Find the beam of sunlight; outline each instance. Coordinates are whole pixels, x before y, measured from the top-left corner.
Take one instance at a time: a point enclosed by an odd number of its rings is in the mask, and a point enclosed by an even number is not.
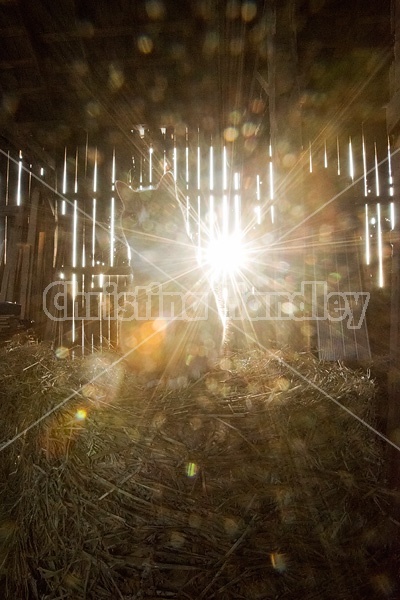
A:
[[[379,197],[380,195],[380,189],[379,170],[378,165],[377,146],[375,141],[374,143],[374,158],[375,178],[375,182],[376,196]]]
[[[272,145],[270,141],[269,148],[269,189],[270,209],[271,223],[274,224],[274,205],[273,203],[275,198],[274,181],[274,177],[273,160]]]
[[[74,200],[73,217],[73,224],[72,251],[72,267],[75,268],[77,267],[77,246],[78,224],[78,203],[76,199]]]
[[[384,287],[383,262],[383,249],[382,234],[381,211],[381,206],[378,202],[376,206],[377,208],[377,220],[378,242],[378,285],[380,288]]]
[[[201,187],[201,153],[200,144],[198,141],[197,152],[197,190],[200,191]]]
[[[113,267],[114,265],[114,254],[115,242],[114,238],[115,234],[115,197],[113,196],[111,197],[110,212],[110,257],[109,255],[110,262],[110,266]]]
[[[65,196],[67,192],[67,149],[65,146],[64,157],[63,171],[62,188],[62,196]],[[62,201],[61,210],[61,214],[64,215],[66,214],[66,202],[64,198]]]
[[[32,164],[30,164],[29,166],[29,170],[28,187],[28,198],[30,201],[31,196],[31,192],[32,178]]]
[[[212,145],[210,145],[209,152],[209,190],[212,192],[214,189],[214,150]]]
[[[200,252],[201,247],[202,243],[202,238],[201,233],[202,225],[201,204],[201,197],[199,194],[197,197],[197,241],[198,251]]]
[[[103,292],[102,292],[104,284],[104,274],[100,273],[102,274],[99,274],[99,286],[100,290],[98,302],[99,329],[100,351],[102,350],[103,346]]]
[[[86,267],[86,226],[84,218],[82,221],[82,257],[81,264],[83,268]],[[82,210],[80,214],[85,214]]]
[[[173,159],[173,174],[175,182],[177,181],[178,175],[178,152],[176,144],[176,139],[174,135]]]
[[[269,179],[270,187],[269,185],[270,197],[270,198],[271,203],[274,199],[274,174],[273,163],[272,146],[270,142],[269,149]]]
[[[389,136],[388,137],[388,146],[387,150],[388,154],[388,175],[389,191],[389,195],[391,198],[394,194],[394,189],[393,185],[394,185],[392,172],[391,153],[391,148]]]
[[[93,178],[93,192],[96,193],[97,191],[97,180],[98,160],[98,151],[96,146],[95,155],[94,167]]]
[[[139,179],[139,189],[142,189],[143,187],[143,158],[141,154],[140,158],[140,162]]]
[[[190,188],[189,187],[190,174],[189,167],[189,149],[188,132],[188,128],[186,128],[185,137],[185,143],[186,141],[185,150],[185,177],[186,189]]]
[[[189,153],[188,132],[188,128],[186,128],[185,137],[186,146],[185,147],[185,173],[186,195],[186,230],[189,237],[191,236],[191,222],[190,218],[191,212],[190,208],[191,206],[190,202],[189,189],[190,178],[189,161]]]
[[[215,201],[213,192],[214,188],[214,159],[213,146],[211,145],[209,149],[209,189],[210,193],[209,198],[209,227],[210,231],[209,236],[210,236],[210,240],[214,240],[215,230]]]
[[[389,193],[389,197],[394,197],[394,184],[392,171],[391,152],[390,139],[388,135],[387,145],[388,159],[388,175]],[[394,202],[390,202],[389,210],[390,216],[390,227],[392,231],[395,229],[395,209]]]
[[[79,154],[78,153],[78,148],[76,148],[75,159],[75,167],[74,186],[74,194],[77,194],[78,190],[78,158]]]
[[[368,195],[368,190],[367,169],[367,163],[366,148],[365,143],[364,132],[362,132],[362,150],[363,170],[364,190],[364,196],[367,197]]]
[[[353,183],[354,181],[355,172],[354,169],[354,164],[353,151],[352,140],[350,136],[349,141],[348,151],[349,155],[349,175],[352,181]]]
[[[392,232],[395,228],[396,223],[395,218],[395,207],[394,202],[391,202],[390,205],[390,225]]]
[[[260,176],[258,173],[256,176],[256,206],[254,207],[254,211],[256,215],[256,224],[259,225],[261,224],[261,183]]]
[[[110,262],[110,266],[113,267],[114,265],[115,239],[115,199],[114,195],[115,189],[116,163],[115,147],[113,150],[112,164],[111,183],[111,191],[112,193],[110,207],[110,257],[109,255]]]
[[[71,335],[72,343],[75,343],[76,339],[76,321],[75,323],[76,315],[76,310],[75,312],[76,306],[77,284],[77,279],[76,274],[74,271],[72,274],[71,290],[72,310],[72,328]]]
[[[366,265],[370,265],[370,241],[369,220],[369,208],[367,202],[365,205],[365,257]]]
[[[83,356],[85,353],[85,319],[81,319],[81,352]],[[81,279],[81,290],[84,291],[85,289],[85,274],[82,274]],[[82,309],[84,309],[85,305],[85,300],[83,294],[82,296],[81,303]]]
[[[92,239],[91,243],[92,255],[92,264],[94,261],[93,249],[95,248],[93,234],[96,230],[96,227],[104,231],[109,236],[109,228],[101,222],[96,222],[96,198],[93,198],[92,203],[92,211],[90,213],[78,207],[78,211],[83,219],[82,218],[83,224],[86,219],[92,223]],[[37,180],[43,186],[58,198],[61,198],[67,204],[73,207],[73,202],[61,194],[57,189],[41,179],[40,177],[33,173],[32,174],[33,178]],[[169,275],[165,271],[156,264],[142,255],[138,252],[135,252],[147,263],[158,271],[161,275],[165,276]],[[128,261],[131,261],[132,253],[130,246],[127,247]],[[6,157],[9,155],[0,148],[0,154]],[[118,237],[118,241],[124,244],[126,240],[122,237]],[[17,165],[18,161],[10,156],[10,161]],[[94,288],[94,283],[92,279],[91,287]],[[23,170],[29,172],[24,165]],[[158,236],[154,236],[156,240]]]
[[[227,153],[226,146],[224,146],[223,149],[223,154],[222,161],[223,167],[222,171],[223,179],[223,190],[226,194],[226,192],[228,188],[228,172]]]
[[[365,259],[366,265],[370,265],[370,242],[369,219],[369,212],[368,205],[369,204],[365,203]],[[366,199],[368,196],[368,189],[367,166],[367,162],[366,147],[365,142],[364,131],[362,131],[362,149],[363,171],[364,195]]]
[[[95,267],[96,243],[96,231],[97,209],[97,200],[95,195],[92,200],[92,266]],[[97,190],[97,148],[96,146],[93,179],[93,193],[96,194]]]
[[[92,267],[96,266],[95,265],[96,243],[96,225],[97,201],[95,197],[92,200]]]
[[[228,235],[229,227],[229,214],[228,197],[226,193],[223,194],[222,203],[222,232],[223,236],[224,236]]]
[[[151,187],[153,180],[153,149],[152,145],[150,145],[149,150],[149,184]]]
[[[215,202],[214,195],[210,193],[209,202],[209,234],[210,240],[213,240],[215,236]]]
[[[345,193],[351,188],[353,184],[356,184],[363,180],[363,174],[351,184],[350,184],[344,189],[337,193],[324,203],[305,217],[295,225],[280,235],[278,240],[277,240],[271,245],[274,247],[279,245],[283,239],[287,238],[291,233],[303,225],[312,218],[323,210],[329,205],[340,197]],[[383,159],[382,159],[378,165],[378,167],[387,161],[387,156]],[[400,147],[392,153],[392,158],[400,151]],[[367,174],[368,176],[376,167],[372,167]]]
[[[235,190],[234,199],[234,213],[235,217],[234,226],[234,230],[236,234],[239,234],[241,230],[241,206],[240,183],[240,175],[237,171],[234,174],[234,192]]]

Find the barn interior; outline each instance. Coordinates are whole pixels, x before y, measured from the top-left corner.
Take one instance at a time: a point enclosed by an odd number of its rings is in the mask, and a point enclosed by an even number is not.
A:
[[[2,399],[5,417],[0,436],[5,486],[0,495],[0,590],[4,597],[47,600],[105,598],[247,599],[276,598],[397,598],[400,588],[399,507],[400,393],[399,184],[399,1],[291,0],[36,0],[0,0],[0,322]],[[177,201],[184,215],[183,226],[217,294],[218,313],[226,330],[222,352],[212,370],[188,385],[174,379],[149,382],[131,368],[141,351],[157,356],[158,332],[148,347],[136,337],[124,341],[118,306],[137,280],[138,248],[130,242],[122,206],[116,181],[135,189],[138,203]],[[154,222],[162,228],[149,232],[168,242],[166,256],[193,260],[187,245],[175,251],[161,220]],[[205,346],[192,341],[185,363],[205,357]],[[192,276],[182,285],[198,290]],[[165,257],[157,255],[150,265],[158,267]]]

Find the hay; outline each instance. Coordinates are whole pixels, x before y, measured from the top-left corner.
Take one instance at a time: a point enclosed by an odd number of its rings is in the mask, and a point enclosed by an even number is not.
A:
[[[49,416],[1,449],[1,513],[0,530],[3,597],[12,599],[183,599],[345,599],[388,598],[395,593],[395,581],[385,562],[387,539],[397,526],[387,516],[388,496],[380,483],[383,452],[375,434],[325,396],[318,387],[373,426],[374,385],[367,377],[336,364],[322,364],[309,355],[277,353],[274,357],[255,351],[226,358],[219,369],[185,390],[147,389],[135,375],[126,371],[116,355],[98,354],[72,360],[42,344],[2,348],[0,364],[2,416],[0,440],[9,442],[45,414]]]

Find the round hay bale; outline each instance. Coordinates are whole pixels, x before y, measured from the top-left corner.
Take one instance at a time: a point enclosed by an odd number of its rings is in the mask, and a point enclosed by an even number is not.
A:
[[[384,452],[378,438],[363,422],[373,426],[375,386],[370,379],[339,364],[325,364],[306,354],[243,352],[224,361],[223,367],[183,390],[147,389],[135,375],[125,370],[119,356],[107,353],[73,359],[42,344],[1,349],[0,361],[2,417],[0,428],[2,474],[0,528],[3,598],[57,600],[163,598],[190,599],[339,599],[395,598],[397,584],[388,566],[387,545],[394,528],[387,514],[388,498],[381,475]]]

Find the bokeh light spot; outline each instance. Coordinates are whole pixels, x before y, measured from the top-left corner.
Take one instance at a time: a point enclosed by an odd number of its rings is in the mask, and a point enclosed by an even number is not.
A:
[[[242,117],[240,112],[236,110],[235,111],[231,111],[229,115],[229,120],[231,124],[237,126],[241,123]]]
[[[279,377],[275,382],[274,389],[277,390],[282,391],[286,391],[289,389],[290,385],[290,381],[285,377]]]
[[[257,11],[257,7],[255,2],[253,1],[247,1],[242,4],[241,11],[242,20],[247,23],[251,21],[256,17]]]
[[[295,304],[291,302],[285,302],[281,304],[281,308],[282,312],[288,315],[294,315],[297,311],[298,310]]]
[[[371,578],[371,582],[375,590],[381,594],[388,596],[392,594],[394,589],[394,584],[386,573],[378,573]]]
[[[162,20],[165,16],[166,10],[165,12],[165,7],[163,2],[159,0],[146,0],[146,11],[150,19],[155,20]]]
[[[202,522],[201,516],[197,514],[190,514],[188,518],[188,522],[189,526],[195,529],[200,529]]]
[[[341,276],[339,273],[335,272],[330,272],[328,278],[329,283],[333,283],[333,284],[337,283],[341,280]]]
[[[311,254],[305,256],[305,261],[306,265],[312,266],[316,265],[317,261],[316,257]]]
[[[114,91],[118,90],[123,86],[124,82],[124,75],[121,69],[113,65],[110,65],[109,72],[108,84],[110,89]]]
[[[196,476],[198,471],[198,467],[195,463],[189,462],[191,463],[187,463],[186,468],[186,475],[191,478]]]
[[[220,362],[220,366],[221,370],[225,370],[228,371],[232,370],[233,367],[231,359],[228,357],[223,357]]]
[[[77,420],[82,421],[86,419],[87,415],[87,411],[84,409],[78,409],[75,415],[75,416]]]
[[[90,101],[86,106],[86,112],[88,116],[93,117],[95,118],[99,116],[101,112],[101,108],[100,104],[96,101]]]
[[[65,359],[69,357],[69,349],[65,347],[61,346],[60,346],[55,350],[55,354],[57,358],[61,359]]]
[[[239,526],[237,520],[233,518],[227,517],[224,520],[224,528],[227,534],[231,536],[233,536],[238,532]]]
[[[276,571],[280,572],[280,573],[285,571],[287,567],[287,563],[285,555],[281,553],[277,552],[270,554],[270,558],[272,566]]]
[[[296,155],[293,153],[288,152],[284,154],[282,161],[283,166],[287,169],[293,168],[295,166],[297,159]]]
[[[172,531],[170,535],[170,545],[175,548],[180,548],[184,545],[186,537],[180,532],[176,531]]]
[[[227,142],[233,142],[237,139],[239,134],[238,130],[234,127],[229,127],[224,130],[224,137]]]
[[[248,137],[255,135],[257,128],[256,124],[251,122],[247,122],[243,124],[242,129],[243,136],[247,138]]]
[[[200,429],[202,427],[203,423],[201,418],[197,416],[195,416],[190,419],[190,425],[192,429],[192,430],[196,431]]]
[[[139,51],[143,54],[149,54],[152,52],[154,45],[152,40],[149,36],[143,35],[138,38],[137,44]]]
[[[214,55],[218,48],[219,40],[218,32],[212,31],[206,34],[203,45],[203,53],[206,57],[210,57]]]
[[[95,385],[91,383],[88,383],[83,386],[81,391],[82,395],[86,398],[91,398],[96,397],[97,393],[97,390]]]

